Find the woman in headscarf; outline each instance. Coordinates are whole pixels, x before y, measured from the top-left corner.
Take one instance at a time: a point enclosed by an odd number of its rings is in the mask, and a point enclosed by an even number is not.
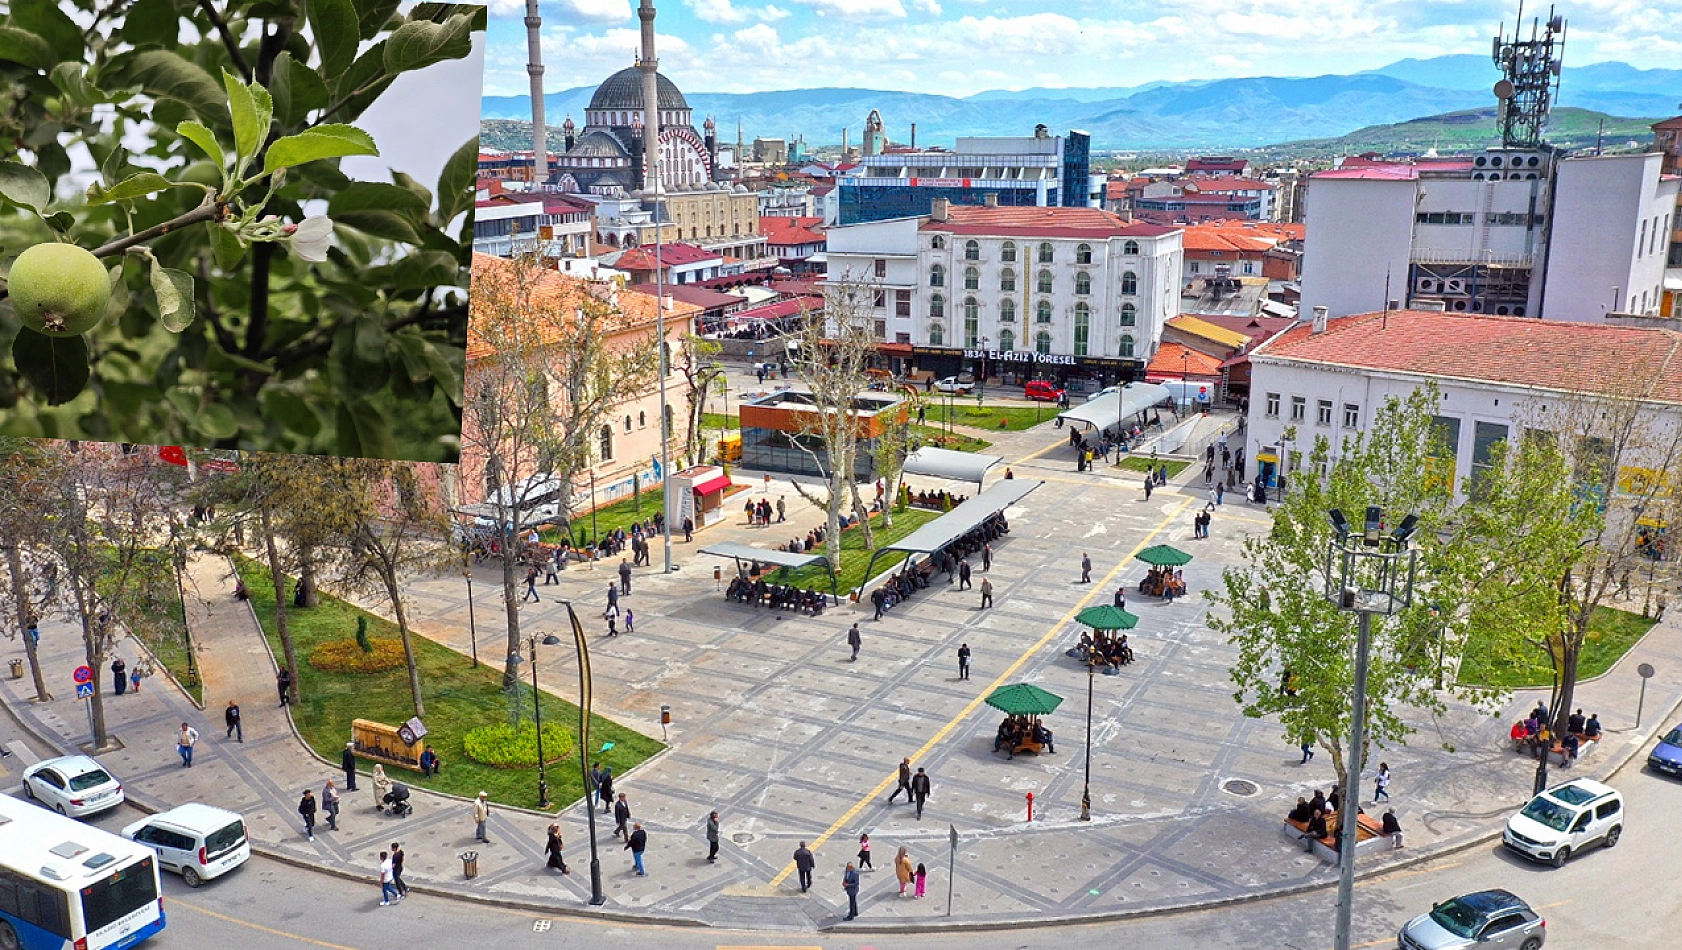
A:
[[[899,883],[899,896],[904,897],[907,886],[913,881],[914,872],[913,864],[910,859],[907,847],[901,846],[898,850],[894,863],[895,873]]]
[[[374,764],[372,771],[372,791],[375,799],[377,811],[383,811],[385,800],[385,796],[391,789],[392,782],[386,775],[381,764]]]

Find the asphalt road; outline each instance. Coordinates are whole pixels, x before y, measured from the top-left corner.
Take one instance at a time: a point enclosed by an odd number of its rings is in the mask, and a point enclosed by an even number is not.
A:
[[[661,948],[704,950],[732,947],[912,948],[1018,948],[1022,950],[1135,947],[1169,950],[1222,950],[1244,948],[1323,950],[1332,946],[1334,891],[1123,922],[1017,931],[834,935],[748,934],[714,930],[622,925],[555,917],[416,894],[399,905],[380,908],[375,884],[353,882],[258,857],[237,872],[193,891],[166,874],[167,930],[148,945],[154,950],[277,950],[310,947],[358,950],[435,946],[466,941],[503,950],[553,950],[587,944],[594,950]],[[1674,922],[1682,917],[1682,877],[1674,837],[1682,810],[1682,782],[1646,773],[1643,753],[1619,772],[1612,782],[1625,793],[1630,823],[1618,848],[1588,851],[1561,870],[1525,862],[1491,843],[1358,885],[1356,946],[1393,946],[1395,929],[1438,899],[1491,886],[1505,887],[1525,898],[1548,918],[1549,947],[1603,950],[1645,950],[1678,945]],[[138,814],[127,807],[94,820],[100,826],[115,830]],[[3,781],[15,790],[15,771]]]

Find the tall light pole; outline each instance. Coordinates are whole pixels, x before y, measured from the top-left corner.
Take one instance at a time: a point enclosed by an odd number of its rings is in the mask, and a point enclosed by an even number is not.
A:
[[[662,498],[661,522],[663,526],[664,573],[673,571],[671,526],[669,517],[671,482],[669,449],[670,433],[666,387],[669,368],[668,347],[665,331],[665,308],[663,284],[662,187],[660,171],[660,112],[654,23],[656,15],[653,0],[641,0],[639,11],[641,50],[636,66],[642,73],[644,116],[644,155],[647,170],[644,180],[645,190],[653,196],[653,220],[655,234],[657,335],[659,348],[659,419]]]
[[[1095,665],[1089,656],[1087,665],[1088,677],[1088,697],[1086,723],[1085,774],[1080,816],[1081,821],[1091,821],[1090,774],[1092,736],[1093,687]]]
[[[1354,674],[1354,690],[1342,809],[1339,814],[1339,853],[1340,875],[1335,938],[1335,950],[1350,950],[1355,856],[1358,826],[1359,784],[1365,744],[1366,695],[1372,616],[1388,616],[1411,605],[1417,554],[1409,545],[1420,519],[1409,513],[1391,533],[1384,532],[1383,511],[1379,506],[1367,506],[1360,532],[1356,533],[1341,510],[1333,509],[1328,513],[1335,534],[1327,543],[1324,567],[1325,595],[1341,610],[1357,614],[1358,622]]]
[[[473,576],[472,572],[471,555],[464,555],[463,575],[466,582],[470,629],[470,638],[472,654],[472,668],[476,669],[479,664],[477,656],[476,631],[472,586]]]
[[[990,344],[990,338],[984,335],[981,339],[981,373],[978,381],[977,402],[978,407],[983,404],[987,374],[987,351]]]
[[[597,844],[595,811],[590,798],[594,791],[588,761],[590,723],[592,699],[592,682],[587,641],[581,625],[571,602],[563,600],[560,604],[566,609],[574,637],[579,669],[579,725],[577,730],[579,758],[586,809],[591,858],[590,863],[591,895],[590,904],[598,906],[604,904],[606,899],[603,891]]]
[[[538,685],[537,662],[538,637],[534,634],[526,638],[529,655],[533,690],[534,720],[536,731],[539,778],[539,808],[546,808],[550,806],[546,776],[546,764],[543,747],[540,694]],[[553,634],[544,636],[541,642],[547,645],[558,645],[561,641]],[[516,653],[511,658],[517,663],[523,659]]]

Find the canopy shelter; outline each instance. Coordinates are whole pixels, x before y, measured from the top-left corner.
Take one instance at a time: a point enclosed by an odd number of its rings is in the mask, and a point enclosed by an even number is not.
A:
[[[1120,608],[1109,605],[1100,605],[1087,608],[1079,613],[1075,619],[1077,623],[1090,627],[1097,631],[1131,630],[1135,628],[1139,621],[1138,617]]]
[[[908,455],[903,465],[903,474],[942,478],[976,483],[979,488],[988,469],[1002,461],[1002,457],[977,454],[934,447],[922,447]]]
[[[810,553],[798,553],[768,549],[732,542],[718,542],[699,549],[699,553],[731,558],[736,562],[739,573],[743,561],[753,561],[793,569],[801,568],[814,564],[822,564],[830,577],[832,598],[839,604],[836,575],[826,555]]]
[[[1146,414],[1154,407],[1173,398],[1167,387],[1159,384],[1133,382],[1087,402],[1076,408],[1060,413],[1059,418],[1074,423],[1078,423],[1103,431],[1116,426],[1124,420],[1134,420],[1136,416],[1142,423],[1147,418]]]
[[[1154,566],[1182,566],[1188,563],[1193,559],[1192,555],[1166,544],[1159,544],[1142,550],[1137,554],[1136,558]]]
[[[1062,703],[1062,698],[1039,687],[1024,682],[1001,687],[988,696],[984,702],[1010,716],[1037,716],[1050,714]]]
[[[910,554],[929,554],[942,550],[1042,485],[1043,481],[1024,479],[1004,479],[896,542],[879,547],[873,554],[864,574],[866,581],[875,576],[874,566],[878,558],[893,550]]]

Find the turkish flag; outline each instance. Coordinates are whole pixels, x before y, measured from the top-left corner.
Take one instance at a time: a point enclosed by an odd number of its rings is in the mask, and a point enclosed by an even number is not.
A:
[[[160,448],[159,453],[160,460],[167,463],[186,467],[188,462],[184,449],[179,446],[165,446]]]

